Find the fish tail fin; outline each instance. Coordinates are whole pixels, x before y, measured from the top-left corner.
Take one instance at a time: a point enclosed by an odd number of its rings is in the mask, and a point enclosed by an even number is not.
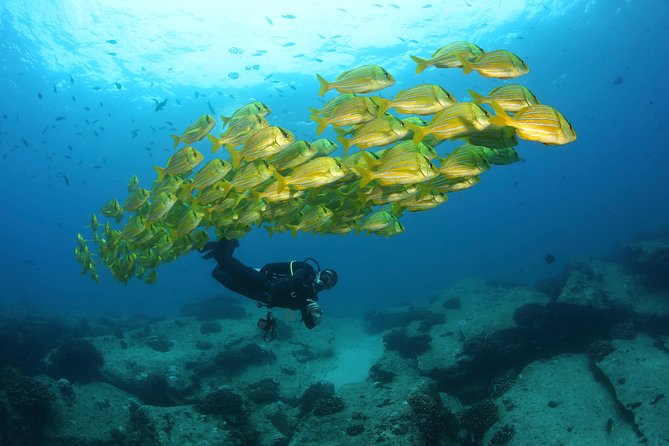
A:
[[[468,94],[470,95],[474,102],[478,104],[482,104],[489,103],[489,98],[486,97],[476,92],[471,89],[467,89]]]
[[[231,122],[231,117],[227,117],[223,115],[220,116],[222,123],[223,127],[224,127],[229,123]]]
[[[344,158],[346,158],[348,151],[352,144],[351,139],[346,138],[342,135],[338,135],[337,138],[336,138],[343,148]]]
[[[324,94],[332,88],[331,84],[318,74],[316,74],[320,86],[319,91],[319,96],[323,96]]]
[[[379,107],[377,111],[377,116],[383,116],[383,115],[388,109],[393,107],[394,106],[391,100],[385,98],[379,97],[374,97],[373,100]]]
[[[373,169],[375,169],[379,164],[380,163],[378,159],[376,159],[370,155],[367,151],[362,150],[360,151],[362,158],[364,158],[368,166],[369,166]]]
[[[287,187],[288,183],[286,178],[278,173],[276,170],[273,170],[273,175],[277,182],[277,193],[281,193],[285,187]]]
[[[372,181],[374,180],[374,174],[370,171],[364,168],[360,167],[354,167],[354,171],[361,177],[360,182],[360,188],[364,187]]]
[[[290,225],[286,224],[286,227],[290,229],[292,234],[292,237],[296,237],[299,227],[298,225]]]
[[[269,233],[270,239],[273,236],[277,229],[276,230],[276,226],[265,226],[265,228]]]
[[[175,134],[172,134],[170,135],[174,142],[174,150],[178,146],[181,141],[181,138]]]
[[[400,203],[398,202],[397,202],[393,204],[389,210],[392,215],[396,219],[400,218],[403,214],[404,209]]]
[[[318,117],[321,112],[320,110],[313,108],[308,108],[308,109],[310,113],[310,119],[314,120],[315,117]]]
[[[116,224],[120,224],[124,216],[124,214],[122,211],[121,213],[115,216],[115,218]]]
[[[320,135],[328,125],[329,123],[327,119],[328,118],[313,116],[312,120],[317,123],[317,135]]]
[[[241,152],[237,151],[230,147],[226,147],[231,157],[231,163],[234,169],[238,168],[241,162]]]
[[[413,133],[413,137],[412,140],[414,144],[420,143],[429,132],[429,128],[421,126],[411,123],[405,123]]]
[[[221,138],[216,138],[215,136],[211,135],[207,135],[207,137],[212,143],[212,152],[215,154],[218,150],[220,147],[224,145],[223,139]]]
[[[503,127],[511,124],[512,122],[512,118],[495,100],[491,100],[490,104],[496,115],[489,118],[491,123],[495,125]]]
[[[416,56],[410,55],[411,59],[417,64],[415,74],[419,74],[432,64],[430,62],[428,59],[424,59]]]
[[[473,71],[473,67],[472,63],[465,59],[464,55],[461,53],[456,54],[456,56],[462,65],[463,71],[464,74],[468,74],[472,72]]]
[[[154,166],[154,170],[157,172],[158,176],[158,177],[157,181],[160,182],[163,180],[166,174],[165,169],[158,166]]]

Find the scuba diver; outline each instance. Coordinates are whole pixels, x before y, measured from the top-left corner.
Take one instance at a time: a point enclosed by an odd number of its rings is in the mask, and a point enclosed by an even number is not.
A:
[[[338,275],[333,269],[320,269],[318,262],[310,258],[303,261],[297,261],[270,263],[258,269],[247,266],[233,256],[234,251],[239,245],[238,240],[221,239],[217,242],[208,242],[200,252],[205,252],[203,259],[214,258],[218,263],[211,275],[229,290],[259,302],[258,306],[288,308],[294,310],[300,310],[304,324],[310,330],[319,324],[323,313],[318,303],[318,292],[332,288],[337,283]],[[259,320],[258,327],[265,331],[265,340],[274,338],[277,321],[269,311],[267,318]]]

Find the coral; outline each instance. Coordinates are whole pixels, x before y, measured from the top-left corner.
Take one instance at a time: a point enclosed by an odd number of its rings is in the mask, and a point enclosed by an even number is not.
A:
[[[465,410],[461,416],[460,423],[462,427],[472,433],[477,441],[481,439],[484,433],[498,420],[499,416],[497,407],[493,401],[489,399],[486,399],[475,404]]]
[[[327,399],[334,396],[334,387],[333,383],[319,382],[309,386],[303,394],[300,399],[301,414],[303,415],[312,410],[316,401],[320,399]]]
[[[509,390],[515,383],[516,378],[514,372],[508,372],[504,374],[496,377],[491,380],[490,391],[490,396],[493,398],[497,398],[501,396]]]
[[[75,401],[76,395],[73,388],[71,383],[66,379],[60,378],[57,383],[59,393],[64,401],[71,405]]]
[[[207,414],[226,415],[231,416],[238,415],[243,413],[243,400],[241,396],[228,388],[225,387],[208,393],[199,401],[193,407],[199,412],[203,414]]]
[[[157,335],[152,335],[147,338],[146,343],[149,347],[156,351],[161,352],[166,352],[172,349],[172,344],[170,340],[163,334]]]
[[[229,347],[217,354],[213,361],[225,372],[231,374],[238,373],[249,366],[266,364],[276,360],[276,355],[271,351],[255,343],[249,343],[241,347]]]
[[[407,401],[413,412],[416,424],[426,444],[440,444],[441,439],[445,436],[451,438],[455,438],[459,429],[457,419],[454,415],[444,408],[440,397],[434,384],[427,381],[420,381],[408,396]]]
[[[208,341],[198,340],[197,342],[196,340],[195,347],[199,350],[208,350],[212,348],[212,343]]]
[[[344,401],[341,397],[333,396],[331,397],[318,399],[314,402],[313,407],[313,411],[314,415],[321,416],[329,415],[340,412],[345,409],[346,406]]]
[[[356,436],[362,433],[365,429],[363,425],[361,424],[351,424],[353,425],[349,425],[346,429],[346,434],[350,436]]]
[[[180,311],[180,316],[193,316],[200,321],[205,321],[217,319],[231,319],[238,320],[246,317],[246,311],[238,302],[234,301],[227,297],[214,297],[186,304]]]
[[[610,329],[609,334],[612,339],[616,339],[633,340],[636,336],[636,330],[634,322],[632,319],[627,319],[622,321],[615,325]]]
[[[17,372],[10,370],[2,371],[2,376],[0,376],[0,388],[4,388],[6,393],[7,401],[13,408],[24,416],[33,421],[40,422],[46,418],[49,409],[55,396],[46,385],[32,378],[24,376]]]
[[[220,323],[216,321],[205,321],[201,324],[200,328],[200,332],[203,334],[207,334],[218,333],[222,331],[222,327]]]
[[[417,328],[418,331],[422,332],[426,332],[430,330],[434,325],[442,324],[446,322],[446,318],[443,314],[439,314],[431,313],[422,320],[420,322]]]
[[[380,363],[376,363],[370,368],[369,373],[369,377],[372,381],[381,383],[382,384],[387,384],[393,381],[394,377],[395,377],[395,373],[384,369]]]
[[[409,336],[405,328],[397,328],[392,330],[383,337],[384,344],[387,350],[396,350],[402,357],[413,358],[420,354],[426,352],[429,348],[432,338],[428,335],[423,335]]]
[[[266,404],[275,402],[279,400],[279,383],[272,379],[263,379],[263,380],[250,384],[247,388],[247,396],[254,402],[260,404]]]
[[[98,377],[98,369],[103,363],[103,357],[99,350],[91,343],[83,339],[66,337],[61,340],[56,348],[50,352],[47,358],[47,368],[50,374],[56,378],[65,378],[71,381],[76,381],[89,382]]]
[[[512,438],[515,433],[515,426],[506,424],[500,427],[493,435],[490,441],[491,445],[498,445],[505,444]]]
[[[595,340],[590,343],[587,350],[587,354],[593,361],[598,362],[604,359],[608,354],[612,353],[615,349],[612,344],[608,341],[604,340]]]

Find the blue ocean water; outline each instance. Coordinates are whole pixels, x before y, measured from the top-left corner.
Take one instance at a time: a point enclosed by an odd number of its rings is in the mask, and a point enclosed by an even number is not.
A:
[[[388,97],[417,83],[437,83],[464,100],[467,87],[483,93],[503,82],[456,70],[430,69],[416,76],[409,54],[428,56],[437,48],[454,40],[469,39],[487,50],[503,48],[522,56],[532,71],[520,80],[543,101],[561,110],[579,133],[577,142],[556,148],[522,140],[518,148],[524,162],[490,169],[475,188],[450,195],[448,202],[433,210],[403,216],[406,232],[396,237],[355,236],[269,235],[260,228],[243,238],[236,255],[250,265],[310,257],[339,272],[340,284],[321,298],[322,306],[330,314],[352,315],[396,303],[422,303],[462,277],[472,276],[530,283],[559,273],[568,260],[581,256],[600,256],[638,232],[665,229],[669,222],[669,155],[666,148],[666,75],[669,38],[666,1],[492,1],[426,2],[368,5],[345,2],[335,5],[301,2],[277,11],[277,6],[216,11],[214,3],[198,2],[189,9],[149,3],[142,11],[94,3],[5,1],[0,7],[0,149],[2,212],[0,227],[2,299],[26,301],[57,309],[173,314],[183,303],[222,292],[222,287],[209,276],[213,265],[194,253],[159,268],[158,284],[148,286],[136,280],[120,285],[103,269],[99,286],[81,274],[73,255],[77,231],[87,234],[90,215],[111,198],[125,199],[127,179],[136,174],[145,188],[155,179],[154,165],[164,165],[173,149],[169,133],[179,132],[211,108],[225,115],[254,98],[273,107],[270,123],[291,129],[299,139],[315,140],[315,124],[308,122],[308,107],[320,107],[316,71],[330,79],[346,69],[369,63],[381,63],[399,82],[382,93]],[[164,109],[156,112],[154,100],[168,99]],[[553,265],[543,262],[547,252],[557,257]],[[199,145],[210,160],[207,142]]]

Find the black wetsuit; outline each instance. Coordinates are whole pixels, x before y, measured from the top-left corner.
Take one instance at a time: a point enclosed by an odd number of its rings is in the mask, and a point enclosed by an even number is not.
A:
[[[317,272],[307,263],[299,261],[272,263],[266,265],[259,270],[247,266],[237,259],[231,256],[217,256],[218,264],[212,273],[213,277],[230,290],[260,302],[270,307],[281,307],[301,311],[303,321],[306,327],[312,329],[319,323],[321,310],[317,303],[318,297],[313,288],[313,283]]]

